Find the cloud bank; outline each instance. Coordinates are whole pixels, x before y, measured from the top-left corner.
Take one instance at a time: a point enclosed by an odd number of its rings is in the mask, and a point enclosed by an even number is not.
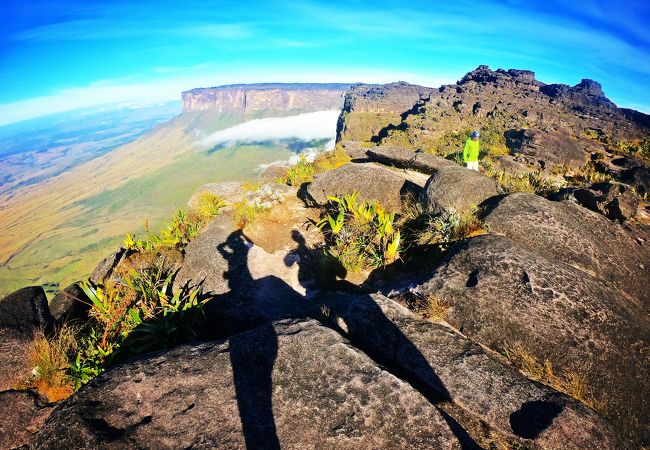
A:
[[[228,143],[289,139],[293,138],[307,141],[317,139],[334,139],[336,134],[336,124],[340,111],[332,110],[302,114],[288,117],[259,119],[253,120],[222,130],[200,140],[200,145],[207,147]]]

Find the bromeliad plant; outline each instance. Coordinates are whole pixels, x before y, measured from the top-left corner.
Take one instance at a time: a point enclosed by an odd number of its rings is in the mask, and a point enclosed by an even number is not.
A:
[[[327,214],[316,224],[326,237],[326,254],[339,260],[346,270],[353,272],[374,268],[383,267],[396,260],[399,256],[401,237],[400,231],[394,227],[395,213],[386,211],[376,202],[358,201],[358,192],[341,196],[330,196]]]

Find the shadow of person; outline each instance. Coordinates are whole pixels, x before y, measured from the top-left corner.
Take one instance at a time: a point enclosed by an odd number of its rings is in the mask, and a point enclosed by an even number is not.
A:
[[[338,292],[323,292],[316,298],[303,297],[279,277],[269,276],[254,280],[248,267],[248,255],[252,244],[239,229],[230,234],[227,240],[216,248],[229,264],[224,276],[231,292],[213,298],[206,306],[213,304],[209,319],[214,327],[225,326],[227,330],[221,331],[229,341],[234,384],[245,443],[248,449],[280,449],[273,412],[272,397],[273,392],[272,375],[278,352],[278,338],[272,323],[282,319],[315,319],[345,335],[350,342],[394,375],[408,382],[434,405],[450,400],[449,394],[426,358],[396,324],[385,315],[380,305],[369,295],[356,296]],[[480,448],[453,418],[439,408],[438,409],[464,448],[471,449]],[[309,252],[303,237],[297,231],[291,234],[297,243],[299,252]],[[307,282],[315,274],[306,272],[298,276]],[[340,326],[335,317],[342,319],[344,326]],[[307,266],[299,268],[299,272],[308,270]],[[322,313],[324,306],[328,314]]]
[[[242,428],[247,449],[280,449],[280,444],[277,435],[272,406],[272,372],[278,349],[277,337],[270,320],[257,329],[264,338],[251,340],[246,338],[246,333],[230,340],[230,357],[233,374],[233,379]],[[231,234],[226,241],[217,248],[228,263],[228,269],[224,276],[228,283],[231,293],[237,296],[240,304],[235,306],[246,308],[252,306],[256,281],[252,277],[247,264],[247,259],[250,245],[240,230]],[[219,301],[218,297],[211,301]]]

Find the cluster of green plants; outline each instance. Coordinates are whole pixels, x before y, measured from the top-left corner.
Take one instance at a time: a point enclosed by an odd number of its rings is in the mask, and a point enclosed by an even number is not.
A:
[[[118,361],[135,354],[171,347],[194,338],[202,317],[202,308],[208,298],[202,292],[201,285],[173,290],[172,285],[184,248],[210,219],[219,214],[225,203],[215,194],[205,193],[199,197],[196,208],[190,212],[179,210],[168,225],[158,233],[150,233],[148,228],[143,236],[127,234],[123,242],[129,257],[117,267],[115,275],[103,284],[93,284],[89,279],[77,283],[86,296],[78,300],[88,303],[88,322],[74,326],[65,324],[48,337],[37,335],[33,344],[33,355],[30,361],[34,368],[27,383],[47,394],[49,398],[64,398]]]
[[[326,254],[338,260],[345,269],[351,273],[373,268],[384,267],[398,258],[401,244],[401,231],[395,227],[395,213],[386,211],[376,202],[358,201],[358,192],[341,196],[330,196],[325,216],[316,224],[326,236]]]
[[[522,173],[508,173],[504,171],[494,171],[490,170],[485,173],[496,180],[500,191],[504,194],[519,192],[535,193],[542,196],[546,196],[556,192],[561,187],[561,183],[555,180],[550,179],[543,176],[540,171],[534,171]]]
[[[315,158],[313,162],[309,162],[304,154],[301,155],[297,163],[287,169],[285,176],[278,180],[280,183],[287,184],[291,186],[299,186],[304,183],[312,181],[315,175],[337,168],[347,163],[351,160],[342,147],[338,146],[332,151],[320,154]]]
[[[573,185],[586,185],[603,182],[610,182],[615,179],[609,174],[599,171],[595,163],[589,160],[583,167],[577,169],[573,168],[556,168],[555,172],[563,176],[563,178]]]
[[[478,208],[473,208],[463,212],[459,212],[452,208],[450,208],[439,214],[427,216],[424,222],[424,226],[416,230],[413,241],[417,245],[437,245],[443,248],[447,247],[452,243],[464,239],[482,234],[486,232],[482,222],[479,217]]]
[[[146,225],[144,235],[127,234],[123,241],[123,246],[129,251],[143,252],[174,248],[181,250],[189,243],[210,220],[219,214],[225,203],[219,196],[205,191],[199,196],[196,208],[189,211],[179,209],[170,222],[158,233],[151,233]]]
[[[644,158],[650,158],[650,139],[643,139],[641,140],[625,141],[621,141],[617,143],[616,148],[620,151],[627,154],[640,156]]]
[[[269,212],[275,206],[284,203],[285,199],[283,194],[269,184],[261,185],[257,184],[257,188],[248,190],[243,199],[239,202],[233,205],[233,222],[238,228],[242,229],[253,223],[262,215]]]

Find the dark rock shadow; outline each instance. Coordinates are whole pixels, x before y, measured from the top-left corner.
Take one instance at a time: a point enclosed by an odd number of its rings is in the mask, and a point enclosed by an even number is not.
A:
[[[556,403],[541,401],[531,401],[523,404],[521,408],[510,415],[510,424],[514,433],[523,438],[528,439],[534,439],[543,431],[551,425],[553,421],[563,410],[563,406]]]
[[[278,350],[278,341],[273,322],[283,319],[314,319],[346,336],[353,344],[392,374],[406,381],[435,405],[450,400],[449,394],[441,381],[422,353],[383,312],[371,296],[340,293],[335,288],[346,286],[336,282],[336,273],[323,285],[314,283],[313,261],[307,262],[319,249],[309,249],[302,235],[296,231],[291,235],[298,244],[297,253],[300,257],[299,278],[308,293],[303,297],[284,281],[274,276],[253,279],[247,264],[248,253],[251,245],[242,232],[238,229],[216,248],[228,262],[228,269],[224,275],[230,289],[229,293],[216,296],[206,304],[206,315],[210,329],[207,338],[228,338],[235,390],[244,437],[248,449],[280,449],[273,412],[272,397],[273,390],[272,373]],[[448,414],[438,408],[450,429],[466,449],[480,448],[461,426]],[[339,325],[338,318],[348,322],[345,330]],[[284,264],[290,265],[298,262],[290,257]],[[367,333],[367,327],[371,327],[375,333]],[[331,286],[332,290],[323,290],[323,286]],[[255,329],[255,334],[246,332]]]

